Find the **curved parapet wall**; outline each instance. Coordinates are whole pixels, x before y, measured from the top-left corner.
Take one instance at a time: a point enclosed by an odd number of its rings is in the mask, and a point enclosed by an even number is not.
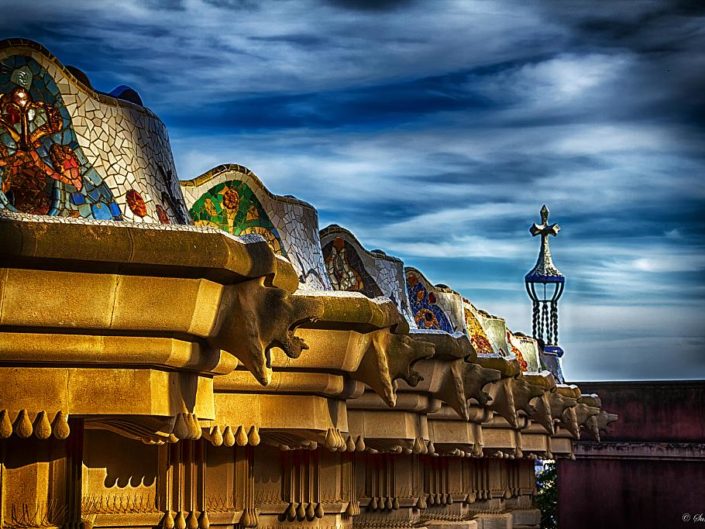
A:
[[[517,343],[512,339],[512,335],[511,331],[507,328],[506,335],[506,341],[508,348],[509,352],[516,358],[518,362],[522,372],[526,372],[531,371],[522,351],[517,345]]]
[[[40,45],[26,40],[4,40],[0,44],[0,208],[23,213],[72,217],[100,220],[188,224],[189,220],[178,183],[166,129],[163,124],[152,112],[137,104],[96,92],[76,76]]]
[[[322,243],[323,254],[327,272],[332,285],[335,290],[360,292],[372,298],[382,296],[382,291],[376,280],[369,274],[361,259],[361,255],[351,243],[340,237],[335,237],[335,239],[326,243]]]
[[[481,323],[492,345],[495,352],[503,356],[509,356],[509,349],[506,335],[507,331],[506,322],[503,318],[491,315],[483,310],[479,310],[478,312]]]
[[[466,334],[466,324],[464,314],[463,298],[459,293],[445,285],[437,284],[435,288],[437,303],[444,311],[447,315],[455,331]]]
[[[258,234],[264,237],[275,252],[288,258],[299,275],[300,288],[306,290],[332,290],[323,262],[318,233],[318,212],[310,205],[293,197],[277,196],[268,191],[259,178],[247,168],[233,163],[217,167],[194,179],[181,182],[184,197],[191,216],[195,224],[216,227],[235,235]]]
[[[438,298],[435,287],[425,278],[421,272],[416,269],[411,267],[405,268],[407,293],[413,318],[418,328],[423,329],[441,330],[452,334],[456,331],[448,315],[438,303]]]
[[[542,368],[539,356],[538,342],[535,339],[522,333],[514,333],[508,330],[507,333],[507,341],[512,351],[519,361],[523,371],[532,372],[539,372]]]
[[[480,320],[479,312],[469,300],[464,299],[464,310],[466,329],[471,342],[476,351],[479,356],[493,355],[495,352],[493,348],[492,343],[486,333]]]
[[[320,231],[320,236],[324,259],[329,278],[335,290],[350,290],[364,292],[368,297],[385,296],[392,300],[410,324],[415,327],[415,323],[411,315],[405,282],[403,262],[380,251],[367,251],[351,232],[337,225],[331,225]]]

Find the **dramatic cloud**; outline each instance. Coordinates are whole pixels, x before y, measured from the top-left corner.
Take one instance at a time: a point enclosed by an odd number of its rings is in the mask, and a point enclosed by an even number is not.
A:
[[[535,261],[539,243],[527,234],[543,202],[563,229],[553,244],[555,261],[568,278],[561,319],[561,342],[566,350],[565,371],[571,379],[694,378],[705,376],[705,30],[705,11],[698,2],[613,0],[596,9],[592,2],[353,0],[222,0],[122,1],[109,7],[86,0],[1,2],[0,37],[22,36],[41,42],[63,62],[84,69],[98,90],[109,91],[118,84],[130,84],[168,125],[180,178],[191,178],[223,162],[248,165],[275,193],[294,194],[316,205],[323,225],[334,222],[352,229],[368,248],[380,248],[423,270],[432,280],[454,286],[488,311],[506,316],[511,327],[527,331],[530,310],[521,279]]]

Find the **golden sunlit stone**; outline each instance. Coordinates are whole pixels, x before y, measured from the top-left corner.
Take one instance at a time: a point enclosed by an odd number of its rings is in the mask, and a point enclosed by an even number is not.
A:
[[[249,169],[227,164],[178,186],[163,124],[144,107],[95,92],[37,44],[18,40],[0,42],[0,63],[23,64],[1,77],[3,117],[12,109],[29,129],[7,133],[24,141],[16,150],[2,149],[3,193],[15,190],[0,208],[0,523],[10,528],[51,527],[161,527],[165,529],[207,529],[211,527],[376,527],[447,526],[468,529],[521,519],[522,527],[538,527],[538,512],[533,506],[535,458],[570,457],[581,428],[595,437],[616,417],[602,410],[598,396],[581,395],[576,386],[557,385],[551,374],[524,371],[503,336],[509,331],[503,319],[482,315],[450,287],[431,284],[422,273],[379,251],[368,251],[345,228],[329,227],[319,234],[317,210],[296,198],[273,195]],[[34,156],[39,137],[55,138],[60,130],[65,134],[60,168]],[[110,159],[146,157],[142,165],[117,171]],[[32,84],[45,100],[32,100],[9,85]],[[23,109],[28,105],[49,124],[46,135]],[[92,172],[72,166],[70,152],[83,154]],[[407,281],[413,281],[415,302],[426,304],[411,315]],[[51,211],[39,190],[56,190]],[[531,338],[523,337],[523,355],[537,351]],[[85,194],[90,186],[105,191],[99,200]],[[474,330],[468,330],[467,315],[472,313]]]

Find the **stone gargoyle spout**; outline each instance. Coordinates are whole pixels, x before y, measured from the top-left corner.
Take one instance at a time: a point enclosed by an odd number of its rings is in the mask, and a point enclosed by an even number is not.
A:
[[[563,416],[565,410],[573,407],[577,405],[577,400],[574,398],[566,396],[557,391],[555,391],[550,393],[549,398],[551,409],[551,413],[554,418],[558,420]]]
[[[600,443],[600,433],[599,429],[598,420],[599,414],[597,415],[593,415],[588,418],[585,423],[585,428],[589,434],[592,439]]]
[[[267,385],[271,380],[271,349],[278,346],[289,358],[297,358],[307,346],[302,339],[294,335],[295,329],[302,324],[314,321],[323,315],[323,306],[321,302],[311,297],[293,297],[284,289],[266,285],[263,277],[255,279],[230,285],[225,289],[221,299],[215,333],[209,340],[210,345],[226,351],[237,357],[262,385]]]
[[[619,418],[617,414],[610,413],[604,410],[600,410],[600,413],[596,416],[598,431],[601,432],[606,432],[608,427],[611,423],[616,422]]]
[[[550,393],[551,392],[545,391],[541,395],[533,400],[530,404],[534,411],[529,416],[533,421],[543,426],[550,435],[555,435],[555,430],[551,408]]]
[[[464,381],[464,372],[466,363],[463,359],[460,359],[448,362],[449,368],[445,370],[442,382],[436,396],[448,404],[459,416],[465,420],[469,420],[469,412],[467,400],[465,396]]]
[[[497,355],[478,356],[477,361],[483,367],[500,371],[502,378],[498,381],[487,386],[491,399],[489,403],[488,408],[497,414],[506,419],[513,428],[519,428],[518,421],[514,399],[512,380],[518,376],[521,372],[517,359],[508,359]]]
[[[598,422],[597,417],[599,415],[601,403],[599,399],[596,395],[581,395],[575,408],[574,407],[578,424],[586,430],[594,440],[599,441],[600,437]]]
[[[512,389],[514,396],[515,409],[523,411],[530,417],[534,412],[534,407],[529,403],[533,399],[544,394],[544,389],[536,385],[532,385],[525,377],[521,376],[512,379]]]
[[[353,374],[353,378],[369,385],[391,407],[396,406],[396,389],[395,380],[402,379],[413,388],[424,378],[413,369],[413,365],[420,360],[430,358],[434,355],[434,347],[432,343],[412,339],[409,335],[392,333],[389,328],[372,332],[370,345],[358,368]]]
[[[544,427],[549,434],[553,435],[555,431],[551,409],[550,395],[556,388],[556,381],[552,374],[545,371],[540,373],[525,373],[523,377],[534,389],[534,394],[539,393],[538,395],[530,399],[527,414],[532,421]]]
[[[467,400],[473,399],[481,406],[485,406],[491,401],[491,395],[484,390],[486,385],[497,382],[501,379],[501,373],[499,370],[483,367],[478,364],[467,362],[463,362],[463,373],[462,371],[464,393]]]
[[[519,426],[514,397],[512,381],[514,377],[502,378],[499,382],[490,386],[491,401],[488,408],[506,420],[512,428],[518,428]]]
[[[580,436],[580,432],[578,420],[576,410],[577,402],[575,406],[565,408],[561,415],[559,416],[558,423],[560,426],[564,428],[577,440]]]
[[[580,394],[578,387],[572,386],[567,386],[563,385],[558,387],[550,393],[549,398],[551,406],[551,415],[558,425],[568,431],[575,439],[579,438],[579,426],[576,413],[577,399]]]
[[[393,381],[400,378],[412,387],[416,387],[423,378],[413,367],[416,362],[433,357],[435,350],[433,344],[424,341],[414,340],[410,336],[401,334],[391,334],[391,339],[388,346],[388,354],[390,370]]]

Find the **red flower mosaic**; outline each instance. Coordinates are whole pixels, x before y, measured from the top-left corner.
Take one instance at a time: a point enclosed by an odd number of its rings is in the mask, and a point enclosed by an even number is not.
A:
[[[0,94],[0,132],[7,134],[17,147],[11,155],[5,143],[0,142],[0,167],[4,168],[2,191],[5,195],[12,191],[14,198],[14,206],[19,211],[37,214],[47,214],[51,207],[51,181],[54,180],[74,186],[79,192],[82,187],[82,179],[78,160],[72,149],[68,146],[53,144],[49,153],[52,164],[50,165],[41,158],[37,150],[42,146],[41,139],[61,131],[62,122],[59,112],[54,106],[32,100],[30,93],[22,87],[17,87],[8,94]],[[46,122],[40,127],[30,129],[30,115],[40,113],[45,116]]]
[[[141,218],[147,216],[147,209],[145,201],[139,193],[133,189],[129,189],[126,194],[126,200],[129,207],[134,214]]]

